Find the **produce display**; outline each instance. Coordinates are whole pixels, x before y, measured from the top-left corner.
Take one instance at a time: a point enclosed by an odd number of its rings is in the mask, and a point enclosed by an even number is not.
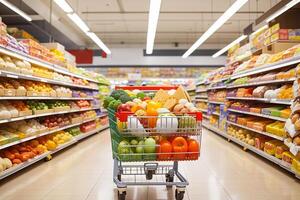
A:
[[[117,117],[115,120],[116,126],[115,133],[120,135],[121,140],[113,140],[113,148],[114,156],[123,161],[163,160],[193,160],[198,159],[200,152],[200,143],[197,139],[198,129],[198,120],[197,115],[198,111],[192,103],[188,94],[180,85],[176,90],[166,90],[160,89],[155,94],[147,93],[137,90],[132,91],[120,90],[113,91],[110,96],[105,98],[103,106],[108,108],[110,113],[115,113]]]
[[[34,163],[39,160],[51,155],[88,136],[96,133],[106,128],[108,123],[108,119],[100,110],[100,104],[99,100],[93,99],[99,97],[97,89],[100,84],[110,85],[104,77],[96,73],[88,72],[83,69],[77,69],[74,57],[63,49],[58,50],[61,46],[57,43],[47,43],[42,45],[32,39],[18,40],[6,34],[6,26],[1,22],[0,48],[4,50],[0,56],[0,72],[1,76],[0,85],[0,97],[4,98],[0,101],[0,179],[4,178]],[[86,130],[90,132],[85,136],[81,135]],[[85,109],[89,111],[82,112],[81,109]],[[79,100],[76,98],[85,99],[87,100]],[[4,53],[8,51],[9,56]],[[19,59],[23,57],[26,61]],[[101,83],[96,81],[101,79]],[[17,36],[16,32],[12,31]]]
[[[209,121],[203,123],[204,126],[213,131],[222,135],[246,148],[274,162],[274,163],[299,175],[300,145],[300,120],[298,121],[300,114],[299,110],[300,82],[298,78],[300,74],[300,64],[296,63],[290,64],[289,60],[298,58],[300,50],[299,44],[293,43],[288,41],[295,39],[288,31],[285,35],[287,41],[278,41],[275,37],[283,37],[284,30],[280,29],[278,24],[258,34],[261,36],[256,38],[250,38],[250,43],[241,46],[237,45],[228,50],[227,65],[211,72],[201,82],[196,89],[199,94],[199,99],[196,98],[198,107],[207,114]],[[267,38],[273,40],[271,43],[262,45],[258,49],[257,41]],[[203,97],[206,91],[202,89],[207,89],[208,97],[208,101]],[[274,159],[269,159],[269,156],[274,156]],[[289,31],[296,34],[294,29]],[[273,34],[274,38],[268,37]],[[219,103],[224,101],[224,105]]]

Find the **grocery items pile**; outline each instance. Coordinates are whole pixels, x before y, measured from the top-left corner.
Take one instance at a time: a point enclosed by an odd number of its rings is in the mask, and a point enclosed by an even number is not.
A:
[[[200,142],[197,138],[201,131],[199,125],[201,118],[201,114],[190,101],[188,93],[181,86],[174,90],[167,91],[160,89],[155,94],[142,92],[138,90],[131,91],[121,90],[114,90],[111,95],[104,100],[104,106],[109,109],[111,117],[110,125],[112,130],[113,150],[114,156],[123,161],[161,160],[194,160],[199,158]],[[114,134],[119,135],[120,140],[114,139]]]

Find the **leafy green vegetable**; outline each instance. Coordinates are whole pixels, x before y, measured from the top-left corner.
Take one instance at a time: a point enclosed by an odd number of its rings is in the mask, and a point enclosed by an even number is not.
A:
[[[119,100],[114,100],[110,102],[108,106],[108,108],[109,108],[116,111],[119,105],[123,103]]]
[[[105,97],[105,98],[103,102],[103,107],[106,108],[108,107],[110,102],[116,99],[112,98],[114,97],[109,96]]]
[[[120,96],[124,95],[122,94],[128,94],[123,90],[114,90],[111,94],[110,96],[117,100],[121,97]]]
[[[147,95],[143,92],[138,92],[140,93],[137,93],[136,97],[142,99]]]
[[[131,97],[128,96],[130,95],[124,94],[120,96],[119,100],[123,103],[125,103],[132,100]]]

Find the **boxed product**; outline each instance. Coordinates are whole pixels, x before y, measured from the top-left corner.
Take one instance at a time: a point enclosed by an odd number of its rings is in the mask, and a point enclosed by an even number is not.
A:
[[[279,159],[282,159],[282,154],[290,149],[285,145],[283,144],[278,146],[277,146],[275,150],[275,157]]]
[[[265,152],[271,155],[275,155],[276,147],[279,146],[283,145],[284,144],[280,141],[276,140],[270,140],[272,141],[265,142],[264,149]]]

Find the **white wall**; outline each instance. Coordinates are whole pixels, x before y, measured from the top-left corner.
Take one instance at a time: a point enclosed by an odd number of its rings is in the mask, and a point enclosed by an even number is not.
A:
[[[225,64],[225,57],[212,58],[211,56],[192,56],[185,59],[179,56],[143,56],[143,48],[111,48],[112,54],[107,56],[107,58],[103,58],[99,56],[94,57],[93,65],[119,66],[122,65],[134,65],[132,66],[141,65],[182,65],[197,66],[201,66],[220,65],[221,66]]]

